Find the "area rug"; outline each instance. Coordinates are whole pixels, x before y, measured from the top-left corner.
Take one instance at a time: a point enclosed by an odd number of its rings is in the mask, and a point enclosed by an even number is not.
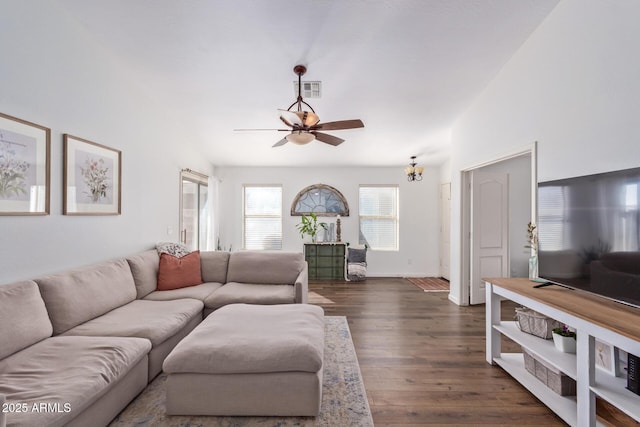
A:
[[[426,292],[447,292],[451,289],[448,281],[444,279],[433,277],[426,277],[424,278],[406,278],[413,284]]]
[[[358,362],[346,318],[342,316],[326,316],[325,321],[325,338],[323,384],[323,393],[320,414],[316,417],[218,417],[196,416],[166,416],[165,411],[165,389],[166,375],[161,373],[109,426],[178,426],[201,427],[246,427],[250,426],[269,427],[301,427],[324,426],[359,427],[374,426]]]

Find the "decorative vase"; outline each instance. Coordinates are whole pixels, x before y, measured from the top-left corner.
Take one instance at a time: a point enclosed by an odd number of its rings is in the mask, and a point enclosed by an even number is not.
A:
[[[528,262],[529,274],[529,278],[530,280],[537,279],[538,277],[538,259],[537,255],[535,255],[530,257]]]
[[[576,339],[573,337],[569,337],[554,333],[552,335],[555,347],[560,351],[566,353],[576,353]]]

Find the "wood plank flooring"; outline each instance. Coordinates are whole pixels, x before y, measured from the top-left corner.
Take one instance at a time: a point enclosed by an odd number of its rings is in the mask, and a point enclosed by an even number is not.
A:
[[[485,323],[484,306],[460,307],[448,300],[448,293],[425,293],[404,278],[368,278],[365,282],[311,281],[309,289],[323,297],[314,299],[324,308],[326,315],[347,315],[374,420],[376,426],[511,426],[518,425],[541,426],[565,426],[564,422],[499,367],[489,365],[485,360]],[[503,304],[503,318],[512,319],[515,305]]]

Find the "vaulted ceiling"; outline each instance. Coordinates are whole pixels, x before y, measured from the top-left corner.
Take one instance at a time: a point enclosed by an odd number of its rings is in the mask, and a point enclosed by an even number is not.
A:
[[[99,44],[130,69],[145,89],[155,94],[189,123],[190,134],[184,137],[200,139],[203,151],[214,165],[298,166],[394,166],[407,164],[411,155],[417,155],[419,164],[439,164],[449,156],[451,126],[557,4],[557,0],[137,0],[57,0]],[[323,122],[359,118],[366,124],[364,129],[326,132],[347,140],[336,148],[316,141],[306,146],[287,145],[271,148],[285,133],[273,131],[235,132],[235,128],[282,128],[277,109],[286,109],[295,99],[293,66],[304,63],[309,68],[303,80],[322,80],[322,98],[307,100]]]

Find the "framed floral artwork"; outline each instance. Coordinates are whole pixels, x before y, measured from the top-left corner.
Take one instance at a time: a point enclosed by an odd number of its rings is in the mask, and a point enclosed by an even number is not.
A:
[[[50,129],[30,122],[0,113],[0,215],[49,215],[50,197]]]
[[[610,374],[616,376],[617,366],[617,353],[612,345],[599,339],[595,339],[595,366],[600,369]]]
[[[121,151],[80,138],[64,133],[63,198],[63,215],[117,215],[121,213]]]

